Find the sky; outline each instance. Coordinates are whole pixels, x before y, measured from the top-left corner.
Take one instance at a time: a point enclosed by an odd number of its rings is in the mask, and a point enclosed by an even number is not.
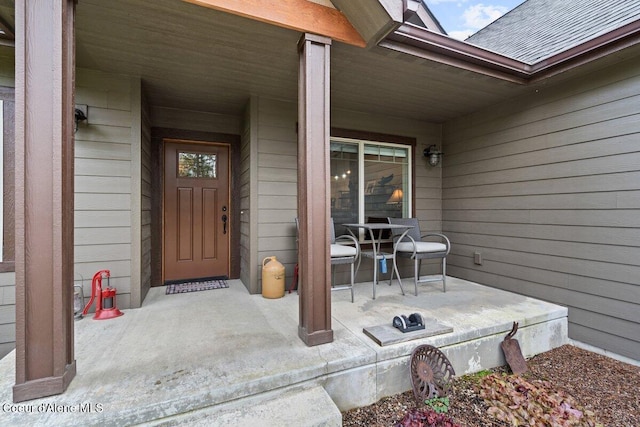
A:
[[[451,37],[462,40],[466,38],[495,20],[508,11],[523,3],[524,0],[484,0],[480,1],[474,0],[426,0],[428,7]]]

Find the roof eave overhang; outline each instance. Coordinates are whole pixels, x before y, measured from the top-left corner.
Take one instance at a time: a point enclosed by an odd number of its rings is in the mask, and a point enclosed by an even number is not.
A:
[[[595,60],[612,54],[633,46],[640,44],[640,19],[607,33],[601,35],[581,44],[552,56],[544,59],[532,65],[530,80],[532,82],[544,79]]]
[[[601,35],[579,45],[533,64],[529,64],[471,44],[407,23],[401,25],[380,42],[379,46],[456,67],[520,84],[532,83],[555,75],[635,45],[640,44],[640,19],[610,32]]]
[[[305,0],[286,0],[279,4],[279,8],[270,7],[272,0],[248,0],[241,2],[233,0],[182,0],[192,3],[303,32],[318,34],[352,45],[368,48],[378,46],[455,67],[519,84],[527,84],[548,78],[640,43],[640,19],[617,29],[601,35],[560,53],[531,64],[509,57],[407,22],[414,14],[419,13],[422,3],[416,0],[331,0],[336,9]]]
[[[448,65],[522,84],[526,82],[530,72],[528,64],[507,57],[423,28],[411,24],[405,23],[380,42],[379,46],[409,54]]]

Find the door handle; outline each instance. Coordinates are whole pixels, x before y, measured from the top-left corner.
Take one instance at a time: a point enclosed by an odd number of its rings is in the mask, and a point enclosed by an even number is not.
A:
[[[222,218],[223,226],[223,234],[226,234],[227,232],[227,220],[228,218],[226,214],[223,214],[221,220]]]

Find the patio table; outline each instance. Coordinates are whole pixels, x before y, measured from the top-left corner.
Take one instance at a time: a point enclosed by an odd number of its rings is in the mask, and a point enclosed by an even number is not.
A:
[[[373,289],[373,299],[376,299],[376,286],[378,282],[378,262],[382,259],[392,259],[393,265],[389,285],[391,285],[395,271],[396,276],[403,295],[405,294],[398,270],[394,253],[385,252],[381,251],[380,247],[382,238],[381,238],[383,230],[401,229],[405,230],[400,239],[400,241],[413,226],[396,224],[380,223],[351,223],[349,224],[343,224],[355,238],[359,238],[354,234],[353,229],[363,229],[368,232],[371,240],[372,247],[372,251],[361,251],[361,256],[372,259],[374,264]],[[378,231],[378,237],[376,240],[376,233],[373,231]]]

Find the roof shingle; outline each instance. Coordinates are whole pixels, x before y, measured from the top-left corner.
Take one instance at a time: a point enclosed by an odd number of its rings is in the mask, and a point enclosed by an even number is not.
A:
[[[636,0],[528,0],[489,25],[468,38],[466,42],[530,64],[534,64],[549,57],[640,19],[640,1]]]

